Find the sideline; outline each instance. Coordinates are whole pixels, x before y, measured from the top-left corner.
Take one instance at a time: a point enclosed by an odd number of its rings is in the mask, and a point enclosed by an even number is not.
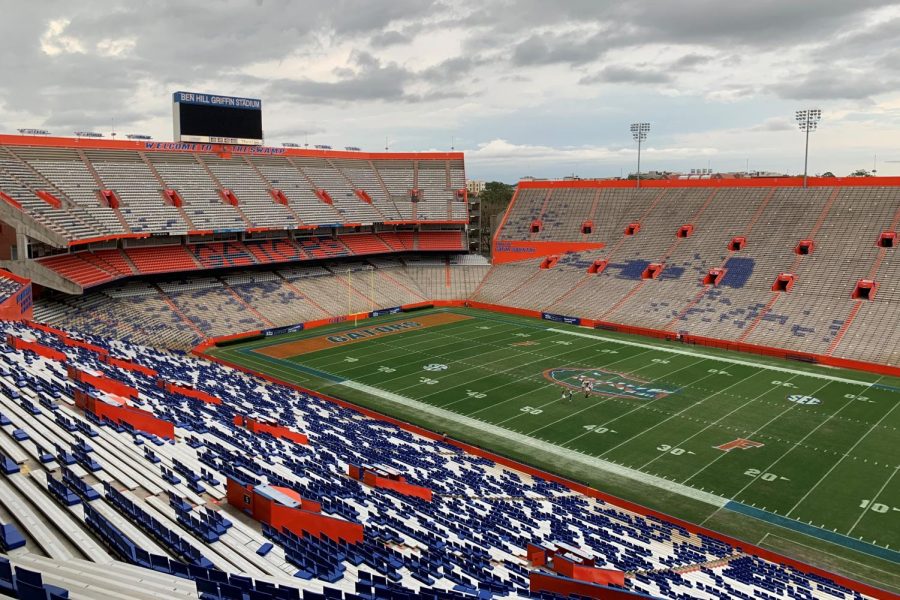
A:
[[[444,419],[458,422],[462,425],[488,433],[549,454],[575,460],[588,467],[664,489],[719,508],[724,508],[730,499],[687,486],[656,476],[640,472],[618,464],[586,454],[576,450],[562,448],[555,444],[544,441],[444,409],[375,387],[349,380],[343,380],[339,385],[375,396],[392,403],[407,407],[412,407],[422,412]]]

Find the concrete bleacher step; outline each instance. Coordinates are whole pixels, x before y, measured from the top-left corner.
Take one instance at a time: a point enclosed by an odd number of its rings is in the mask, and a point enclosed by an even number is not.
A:
[[[0,478],[0,503],[13,514],[16,520],[22,527],[23,532],[32,541],[51,557],[58,560],[71,560],[75,555],[63,544],[59,540],[47,525],[45,520],[38,515],[27,500],[23,498],[17,488],[12,485],[6,478]]]
[[[233,572],[242,573],[254,577],[266,575],[262,571],[225,546],[220,544],[208,545],[181,526],[177,521],[174,509],[171,508],[167,502],[157,497],[148,497],[142,500],[136,500],[135,495],[128,498],[138,503],[145,512],[149,513],[169,528],[179,532],[180,536],[189,541],[196,547],[218,568],[227,572]]]
[[[108,563],[114,561],[106,550],[96,542],[80,525],[80,521],[83,517],[83,508],[80,504],[70,507],[72,513],[76,515],[77,521],[49,496],[46,480],[47,474],[41,470],[34,470],[27,476],[21,473],[7,477],[13,486],[36,507],[41,511],[45,519],[59,529],[66,538],[86,557],[95,563]]]
[[[10,558],[11,563],[28,569],[40,571],[45,582],[68,589],[71,600],[161,600],[197,597],[196,586],[192,581],[123,563],[113,563],[100,566],[85,560],[73,559],[61,563],[33,554],[22,554]]]

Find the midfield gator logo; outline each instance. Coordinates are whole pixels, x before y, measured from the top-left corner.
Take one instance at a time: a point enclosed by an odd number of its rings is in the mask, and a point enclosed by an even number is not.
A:
[[[626,374],[598,369],[580,368],[557,368],[544,371],[544,377],[551,381],[570,389],[577,390],[582,390],[585,382],[589,381],[593,383],[592,394],[596,395],[616,397],[622,397],[645,400],[659,399],[668,396],[678,390],[650,386],[647,381]]]

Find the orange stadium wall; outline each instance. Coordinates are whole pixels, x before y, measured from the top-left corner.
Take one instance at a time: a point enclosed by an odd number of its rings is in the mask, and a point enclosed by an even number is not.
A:
[[[227,152],[233,155],[254,155],[339,158],[363,160],[379,159],[410,160],[464,160],[464,152],[365,152],[255,146],[241,146],[214,144],[180,142],[138,141],[84,138],[69,138],[49,136],[32,136],[1,134],[0,145],[115,150],[130,150],[144,152],[199,152],[217,154]]]
[[[501,264],[544,257],[569,252],[602,249],[606,244],[593,242],[564,242],[504,240],[495,241],[492,254],[492,264]]]
[[[71,365],[67,366],[67,374],[70,379],[90,385],[99,390],[120,396],[124,398],[137,398],[139,394],[138,390],[119,381],[103,375],[95,375],[81,370]]]
[[[431,503],[433,496],[433,492],[428,488],[407,483],[406,481],[392,479],[378,476],[370,471],[364,471],[362,478],[363,483],[372,487],[390,489],[407,496],[416,497]]]
[[[646,595],[596,584],[534,571],[529,574],[530,591],[534,593],[549,592],[565,597],[573,596],[592,598],[598,600],[636,600],[642,598],[652,599],[654,597]]]
[[[39,343],[22,339],[8,333],[6,340],[8,345],[18,350],[25,350],[30,351],[40,356],[59,362],[63,362],[67,361],[67,357],[64,353]]]
[[[335,540],[344,540],[350,543],[362,543],[364,536],[364,529],[361,524],[330,517],[319,512],[320,504],[303,499],[300,505],[310,509],[283,506],[254,492],[252,485],[246,485],[228,477],[226,487],[227,502],[242,511],[248,512],[254,519],[267,524],[280,531],[286,529],[301,537],[307,535],[322,536]]]
[[[152,413],[129,406],[113,406],[77,390],[74,395],[76,406],[84,410],[89,410],[99,417],[108,419],[116,423],[126,423],[138,430],[155,435],[162,438],[175,439],[174,427],[173,423],[155,417]]]
[[[28,279],[3,270],[2,273],[4,277],[20,283],[22,287],[15,293],[0,304],[0,320],[13,321],[28,321],[32,319],[33,311],[33,291],[31,281]]]

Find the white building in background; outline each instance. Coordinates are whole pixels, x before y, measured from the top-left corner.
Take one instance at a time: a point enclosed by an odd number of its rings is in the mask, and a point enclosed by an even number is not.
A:
[[[467,180],[466,183],[467,192],[472,195],[478,195],[485,190],[486,182],[482,180]]]

